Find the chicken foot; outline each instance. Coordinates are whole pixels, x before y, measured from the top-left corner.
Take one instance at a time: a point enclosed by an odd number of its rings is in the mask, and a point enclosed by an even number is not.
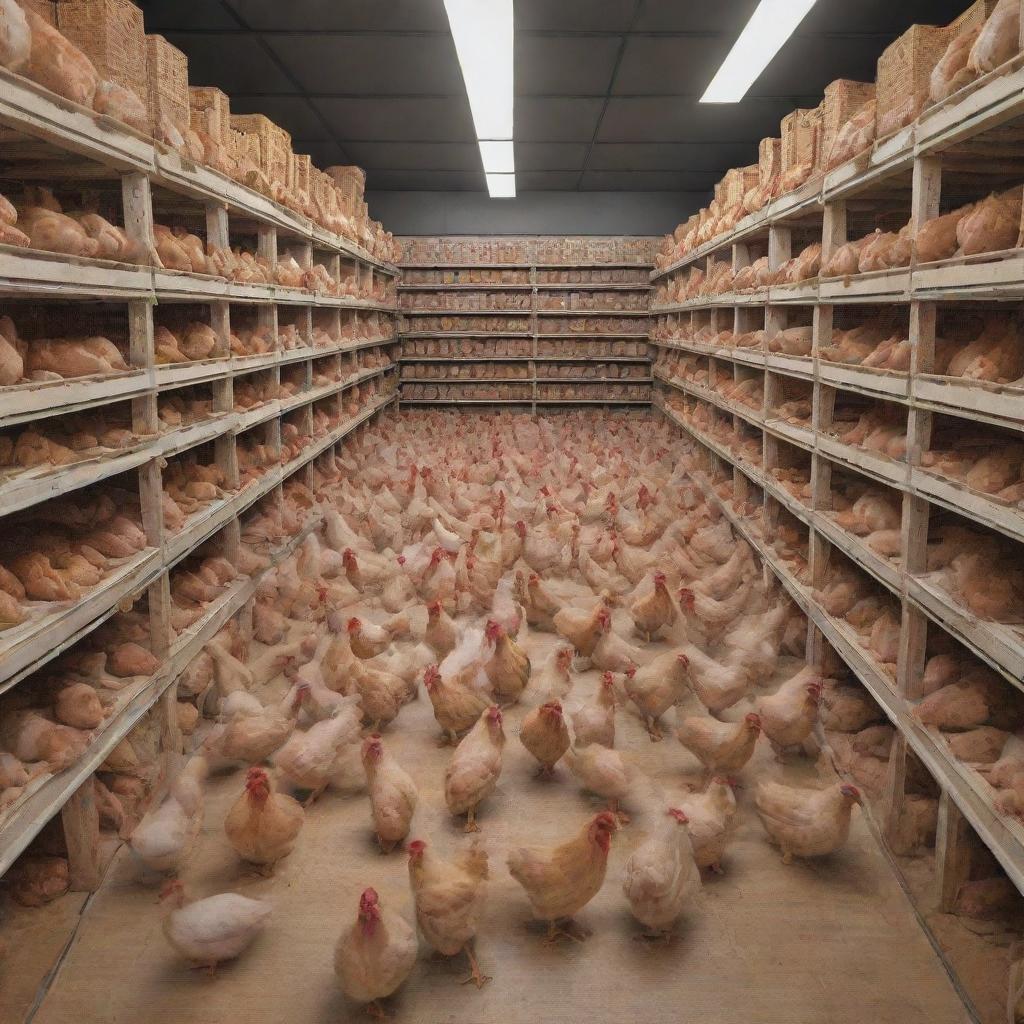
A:
[[[619,809],[617,798],[609,801],[608,809],[616,818],[620,825],[627,825],[630,823],[631,819],[629,815]]]
[[[544,941],[546,945],[551,945],[564,938],[581,943],[585,941],[591,934],[590,930],[580,925],[571,918],[567,918],[560,921],[549,921],[547,934]]]
[[[471,972],[469,976],[461,980],[460,984],[464,985],[473,982],[478,989],[483,988],[486,983],[492,980],[492,977],[484,975],[481,971],[471,944],[467,944],[464,948],[470,966]]]
[[[475,820],[475,808],[468,810],[466,823],[464,827],[464,831],[466,834],[477,833],[481,831],[480,827]]]
[[[365,1010],[369,1016],[378,1021],[386,1021],[391,1019],[390,1015],[382,1007],[378,999],[366,1004]]]
[[[328,786],[326,782],[312,790],[303,802],[302,806],[305,808],[309,808],[326,790]]]
[[[663,740],[664,736],[659,724],[657,720],[649,716],[645,716],[644,723],[646,730],[652,742],[659,742]]]

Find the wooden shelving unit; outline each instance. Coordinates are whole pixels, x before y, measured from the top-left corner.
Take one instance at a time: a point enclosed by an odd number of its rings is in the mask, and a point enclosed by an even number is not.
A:
[[[975,616],[927,570],[927,545],[937,517],[954,513],[1015,545],[1024,542],[1023,506],[982,493],[924,464],[944,424],[966,433],[997,428],[1015,441],[1024,430],[1024,386],[945,377],[935,372],[937,325],[963,312],[1013,310],[1024,295],[1024,250],[1012,250],[894,270],[651,304],[656,407],[693,441],[707,468],[705,492],[809,618],[808,659],[819,662],[828,644],[860,680],[898,731],[889,766],[883,832],[892,827],[903,804],[904,766],[909,751],[918,757],[941,789],[936,861],[941,908],[948,910],[963,876],[964,859],[955,853],[968,823],[1019,889],[1024,890],[1024,824],[997,808],[996,792],[973,767],[955,758],[941,732],[923,726],[911,713],[920,696],[929,631],[941,630],[998,672],[1010,688],[1024,689],[1024,624],[991,622]],[[851,237],[847,225],[877,209],[904,208],[914,229],[977,192],[982,199],[999,173],[1024,181],[1024,160],[1005,144],[1024,133],[1024,59],[1018,57],[856,158],[739,222],[735,229],[651,274],[652,286],[672,284],[693,267],[710,268],[712,261],[729,261],[735,273],[766,252],[773,271],[795,255],[794,237],[821,242],[823,263]],[[883,666],[847,621],[829,615],[818,595],[830,565],[839,561],[866,573],[895,604],[902,619],[897,664]],[[837,523],[832,508],[833,474],[889,489],[901,510],[899,555],[887,559]],[[851,326],[883,310],[905,326],[911,352],[910,370],[902,373],[834,362],[824,355],[840,325]],[[859,408],[881,402],[896,423],[906,425],[906,455],[900,459],[842,442],[835,431],[837,407]],[[807,567],[801,574],[774,549],[780,517],[792,517],[807,540]],[[772,339],[792,325],[811,328],[811,352],[803,357],[772,350]],[[796,462],[809,469],[807,489],[799,497],[772,472]],[[756,398],[751,406],[732,401],[720,391],[749,380]],[[779,416],[778,407],[795,398],[807,403],[807,419]],[[1003,144],[1004,163],[990,168],[984,154]]]
[[[543,255],[554,239],[492,242],[506,247],[507,262],[474,261],[402,262],[403,278],[399,288],[402,317],[402,401],[408,404],[528,406],[535,413],[538,405],[649,405],[650,361],[643,325],[646,315],[651,239],[630,239],[636,255],[612,257],[606,262],[584,258],[555,262]],[[553,317],[568,323],[584,318],[618,318],[620,328],[635,322],[638,330],[561,332],[551,328]],[[620,367],[623,376],[580,377],[567,374],[591,363]],[[484,377],[490,363],[527,364],[524,376]],[[473,331],[474,318],[483,316],[511,321],[516,330]],[[580,308],[594,304],[593,295],[623,295],[622,308]],[[433,317],[466,317],[464,329],[434,330]],[[470,341],[471,351],[440,353],[440,342]],[[616,387],[615,397],[586,398],[594,386]],[[467,397],[430,395],[433,385],[465,391]],[[437,239],[435,247],[447,245],[459,253],[463,239]],[[494,308],[469,308],[474,292]],[[562,343],[571,339],[587,341],[588,353]],[[554,389],[572,383],[576,392],[570,396]],[[568,250],[586,245],[585,240],[566,240]],[[559,363],[565,363],[566,375],[554,372]],[[504,302],[516,302],[519,308],[502,308]],[[422,299],[430,292],[435,309]],[[558,308],[552,308],[559,293],[564,293]],[[494,385],[491,397],[478,397]],[[533,261],[514,260],[533,253]],[[557,348],[567,348],[566,356],[558,355]]]
[[[72,799],[120,741],[152,710],[169,737],[175,737],[176,680],[224,623],[249,605],[262,575],[290,554],[320,520],[313,514],[298,535],[265,554],[265,568],[236,578],[189,628],[176,634],[170,621],[170,579],[179,563],[216,535],[229,561],[239,551],[240,517],[255,505],[280,507],[287,482],[313,483],[315,461],[345,442],[346,436],[397,400],[398,342],[395,329],[397,268],[208,168],[199,167],[106,119],[90,116],[25,80],[0,70],[0,122],[5,143],[0,163],[6,178],[73,190],[84,181],[117,201],[127,233],[152,244],[153,225],[162,217],[204,225],[208,243],[226,246],[245,238],[272,266],[286,253],[306,268],[320,262],[340,285],[352,282],[365,299],[63,256],[0,245],[0,310],[17,324],[21,315],[44,309],[58,311],[72,334],[78,317],[100,306],[124,322],[130,369],[120,374],[24,383],[0,388],[0,428],[39,427],[69,414],[127,403],[134,440],[126,449],[84,451],[82,461],[15,472],[10,466],[0,477],[0,516],[25,515],[54,496],[75,494],[115,478],[138,493],[147,545],[70,603],[33,603],[26,622],[0,632],[0,702],[15,698],[35,673],[140,599],[148,603],[149,644],[160,665],[152,675],[127,684],[79,759],[63,771],[38,776],[0,814],[0,874],[6,871],[47,822],[62,812],[69,835],[89,833],[82,815],[96,815],[90,799]],[[225,479],[221,497],[202,506],[174,533],[164,526],[162,480],[169,460],[205,444]],[[214,330],[219,343],[211,359],[158,364],[153,333],[165,317],[185,305]],[[180,389],[198,386],[212,399],[208,417],[174,427],[160,419],[161,404]],[[256,356],[233,355],[230,342],[234,321],[257,325],[274,340],[272,349]],[[68,841],[73,887],[87,888],[100,877],[87,845]],[[255,435],[276,459],[261,475],[239,476],[239,451]],[[235,404],[236,386],[260,379],[276,397],[246,408]],[[282,452],[282,426],[299,426],[302,450]],[[359,388],[359,412],[352,413],[353,388]],[[283,373],[292,393],[280,398]]]

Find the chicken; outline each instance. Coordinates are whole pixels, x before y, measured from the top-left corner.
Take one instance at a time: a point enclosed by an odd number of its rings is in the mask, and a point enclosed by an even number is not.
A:
[[[689,819],[688,832],[697,865],[720,875],[723,871],[721,863],[731,832],[732,820],[736,811],[736,800],[732,785],[726,779],[715,777],[703,793],[693,793],[680,800],[680,806]]]
[[[803,686],[801,690],[793,691],[783,687],[774,695],[762,698],[758,705],[761,727],[778,757],[785,749],[802,745],[810,735],[818,719],[818,712],[822,691],[821,680],[815,680]]]
[[[601,614],[606,610],[604,602],[599,602],[591,611],[583,611],[570,607],[564,607],[554,615],[552,621],[556,632],[572,645],[580,657],[589,659],[602,634]]]
[[[428,621],[424,636],[424,641],[434,652],[438,659],[442,659],[455,649],[459,640],[459,630],[455,623],[445,611],[441,601],[433,601],[428,606]]]
[[[134,855],[152,872],[166,873],[178,871],[193,849],[202,826],[204,813],[204,783],[207,776],[207,762],[202,756],[196,756],[191,759],[171,785],[169,795],[158,808],[148,813],[133,830],[128,841]]]
[[[622,824],[628,823],[630,817],[619,809],[619,804],[631,791],[636,775],[635,771],[623,758],[619,752],[596,743],[591,743],[579,750],[571,749],[564,754],[566,765],[584,788],[606,799],[610,810]]]
[[[746,672],[721,665],[690,644],[684,649],[689,662],[689,680],[690,688],[700,701],[713,715],[717,716],[746,696],[747,686]]]
[[[231,845],[242,859],[257,866],[262,873],[271,874],[278,862],[290,853],[304,823],[304,813],[301,805],[289,796],[275,792],[265,769],[255,766],[247,772],[245,790],[232,806],[225,819],[225,832]]]
[[[403,984],[415,965],[418,950],[415,931],[402,916],[381,907],[377,892],[371,887],[362,892],[356,921],[341,934],[335,949],[334,967],[340,988],[351,1000],[367,1005],[368,1012],[379,1020],[387,1019],[378,1001],[391,995]]]
[[[781,847],[784,864],[790,864],[794,855],[803,858],[827,855],[841,848],[848,838],[852,807],[861,802],[860,791],[853,785],[837,783],[821,790],[795,788],[772,782],[762,782],[755,793],[756,809],[770,840]]]
[[[478,720],[489,705],[487,698],[469,686],[455,681],[444,681],[437,666],[429,666],[424,672],[424,684],[433,707],[435,718],[443,731],[441,745],[456,744],[458,734],[470,729]]]
[[[561,604],[545,589],[539,576],[535,573],[531,573],[527,579],[525,587],[525,594],[521,595],[520,600],[524,608],[528,624],[539,630],[549,632],[555,632],[554,616],[561,610]]]
[[[553,776],[556,763],[569,750],[570,742],[569,732],[563,716],[562,704],[556,700],[545,703],[534,709],[524,718],[520,730],[520,739],[523,745],[539,763],[538,774],[543,777]]]
[[[601,634],[590,655],[594,667],[615,672],[624,672],[639,665],[642,656],[639,650],[626,642],[612,627],[611,616],[607,609],[603,609],[599,617]]]
[[[417,806],[418,792],[412,779],[385,749],[380,734],[373,734],[364,741],[362,748],[362,759],[367,781],[371,809],[377,840],[382,852],[388,853],[408,835],[413,815]]]
[[[352,651],[361,659],[371,659],[386,651],[394,639],[399,638],[408,634],[408,617],[403,615],[398,615],[382,626],[366,622],[357,617],[350,618],[347,623],[347,630]]]
[[[602,676],[600,685],[592,704],[583,706],[570,714],[573,743],[578,749],[592,743],[597,743],[609,748],[614,747],[616,698],[612,673],[606,671]]]
[[[534,688],[540,701],[563,700],[568,696],[572,688],[571,667],[574,655],[573,649],[569,647],[556,647],[552,652],[537,676]]]
[[[234,893],[223,893],[198,900],[188,900],[180,880],[175,879],[168,882],[161,892],[161,900],[171,900],[172,908],[164,919],[163,930],[169,944],[195,967],[204,967],[212,974],[219,963],[234,959],[243,953],[263,930],[271,914],[270,904]]]
[[[414,840],[408,844],[410,883],[415,903],[416,919],[422,934],[433,949],[444,956],[451,957],[465,951],[472,972],[462,983],[473,982],[479,989],[491,979],[480,971],[473,947],[485,893],[485,883],[488,878],[488,857],[478,841],[451,862],[435,857],[424,840]]]
[[[701,878],[687,830],[688,818],[679,808],[668,808],[664,820],[646,840],[631,854],[624,867],[622,887],[634,917],[647,929],[646,937],[667,939],[680,915],[701,888]]]
[[[313,723],[306,732],[295,731],[274,756],[274,765],[280,777],[297,788],[311,791],[306,804],[312,803],[331,783],[348,780],[351,755],[360,736],[361,711],[356,696],[345,697],[332,716]]]
[[[678,728],[677,736],[681,744],[701,762],[708,777],[718,774],[737,775],[747,763],[752,755],[762,728],[761,719],[757,714],[749,713],[740,723],[722,722],[708,716],[691,716],[684,719]]]
[[[659,741],[663,738],[658,722],[662,715],[685,695],[690,661],[685,653],[668,651],[632,674],[626,673],[624,685],[627,696],[637,708],[652,741]]]
[[[604,810],[588,821],[576,836],[561,845],[548,849],[524,848],[513,849],[508,855],[507,864],[511,875],[525,890],[535,918],[548,923],[547,943],[564,937],[580,940],[588,933],[572,929],[572,917],[583,909],[600,890],[604,882],[612,836],[617,829],[616,816]]]
[[[281,706],[268,708],[255,713],[245,713],[235,714],[226,725],[219,741],[219,753],[228,760],[254,764],[267,759],[286,742],[293,730],[299,713],[310,692],[309,685],[300,685],[286,695]]]
[[[636,632],[649,643],[662,628],[673,623],[677,616],[676,608],[667,589],[665,573],[658,571],[653,576],[653,591],[635,600],[630,609]]]
[[[491,794],[496,787],[502,768],[502,753],[505,741],[501,710],[496,706],[490,706],[481,715],[478,721],[456,747],[445,773],[445,798],[450,813],[456,816],[467,814],[466,832],[480,831],[474,817],[477,806]]]
[[[517,703],[530,680],[531,666],[530,659],[500,624],[490,618],[486,623],[485,634],[487,641],[495,646],[493,654],[485,664],[485,672],[492,685],[494,695],[499,703],[507,706]]]

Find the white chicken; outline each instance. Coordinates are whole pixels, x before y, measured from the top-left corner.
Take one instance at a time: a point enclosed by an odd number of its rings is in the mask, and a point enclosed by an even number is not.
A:
[[[204,785],[207,775],[207,761],[200,755],[191,759],[171,785],[169,794],[160,806],[146,815],[133,830],[128,841],[133,853],[149,871],[163,873],[178,871],[194,847],[203,823],[204,809]]]

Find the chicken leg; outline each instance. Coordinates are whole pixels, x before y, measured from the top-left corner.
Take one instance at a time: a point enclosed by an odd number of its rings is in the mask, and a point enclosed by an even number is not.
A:
[[[471,808],[467,813],[467,820],[463,830],[467,834],[480,832],[481,830],[475,819],[475,808]]]
[[[464,948],[470,966],[471,972],[469,976],[461,980],[460,984],[474,983],[479,990],[488,982],[492,980],[492,976],[487,976],[482,973],[472,947],[472,944],[468,943]]]
[[[549,921],[548,926],[548,932],[544,941],[546,945],[552,945],[563,938],[583,943],[592,933],[569,917],[560,921]]]

